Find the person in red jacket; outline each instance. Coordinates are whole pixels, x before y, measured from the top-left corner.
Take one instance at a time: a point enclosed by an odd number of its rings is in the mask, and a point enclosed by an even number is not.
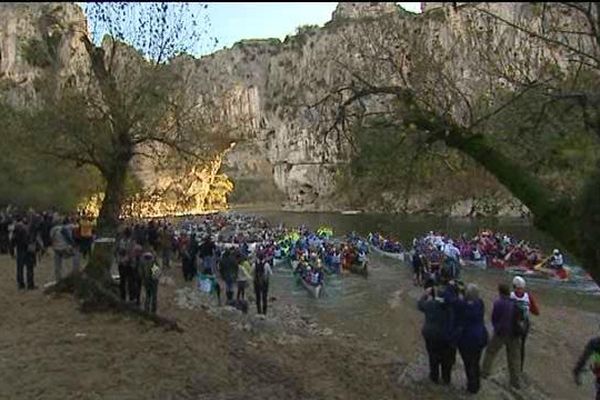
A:
[[[521,372],[523,371],[525,354],[525,344],[530,328],[530,315],[532,314],[538,316],[539,314],[539,309],[538,304],[534,296],[529,292],[525,291],[526,283],[525,279],[520,276],[516,276],[513,280],[513,290],[510,296],[511,300],[515,301],[523,317],[525,330],[521,334]]]

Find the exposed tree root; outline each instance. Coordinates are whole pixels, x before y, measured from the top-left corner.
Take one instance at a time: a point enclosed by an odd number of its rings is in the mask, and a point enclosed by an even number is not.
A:
[[[80,302],[80,307],[83,312],[103,312],[110,311],[123,313],[133,315],[151,321],[157,325],[163,327],[167,330],[172,330],[183,333],[183,329],[174,320],[141,310],[137,306],[124,302],[116,293],[114,282],[110,280],[101,281],[88,277],[85,272],[81,272],[72,274],[45,290],[45,294],[68,293],[73,294]]]

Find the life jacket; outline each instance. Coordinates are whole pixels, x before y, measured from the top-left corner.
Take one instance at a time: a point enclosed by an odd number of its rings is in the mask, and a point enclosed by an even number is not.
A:
[[[557,254],[559,255],[553,255],[551,258],[550,265],[554,268],[562,268],[564,262],[562,254]]]

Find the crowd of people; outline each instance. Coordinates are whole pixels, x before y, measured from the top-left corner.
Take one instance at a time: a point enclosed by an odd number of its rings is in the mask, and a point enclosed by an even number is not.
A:
[[[446,269],[452,278],[459,278],[463,266],[475,267],[483,269],[490,268],[500,269],[514,275],[524,275],[531,278],[551,279],[565,282],[571,280],[585,282],[591,282],[592,278],[579,267],[566,265],[564,256],[559,249],[554,249],[552,253],[545,257],[540,247],[523,240],[518,240],[510,235],[492,231],[485,229],[470,237],[465,234],[453,238],[440,232],[431,231],[427,234],[414,238],[410,250],[404,248],[401,243],[377,233],[369,233],[367,240],[371,247],[388,255],[398,254],[398,259],[408,261],[412,264],[414,276],[414,284],[422,286],[426,279],[430,277],[438,281],[441,271]]]
[[[485,306],[479,295],[477,286],[472,283],[465,285],[451,277],[444,271],[438,284],[432,279],[428,279],[424,286],[426,291],[418,302],[418,309],[426,315],[422,331],[429,359],[430,372],[429,377],[434,383],[440,383],[449,384],[457,350],[463,361],[467,383],[467,390],[472,393],[478,393],[481,379],[489,376],[496,356],[502,348],[506,348],[507,359],[511,386],[517,389],[522,388],[522,375],[525,359],[525,344],[530,328],[530,315],[539,315],[539,307],[534,296],[526,290],[526,280],[520,276],[514,277],[512,292],[509,286],[503,283],[498,286],[498,297],[493,306],[491,317],[493,331],[490,339],[484,320]]]
[[[210,282],[206,292],[215,293],[220,305],[222,288],[224,288],[227,304],[247,311],[246,288],[249,280],[253,280],[258,314],[267,313],[269,277],[272,273],[272,253],[271,238],[262,221],[256,225],[262,232],[249,231],[249,220],[217,215],[209,215],[196,222],[186,220],[176,227],[170,223],[160,221],[125,225],[118,236],[116,249],[116,255],[120,279],[121,298],[140,305],[140,287],[146,287],[146,309],[151,312],[155,312],[159,277],[162,271],[170,269],[172,260],[180,261],[184,281],[192,281],[196,279],[202,288],[201,281]],[[250,249],[250,240],[259,240],[265,245]],[[153,266],[150,274],[144,259]],[[215,242],[215,237],[223,241]],[[233,227],[233,232],[226,231]]]
[[[308,284],[314,286],[322,286],[326,274],[338,274],[349,271],[366,271],[368,263],[368,243],[352,232],[342,240],[335,240],[331,237],[332,233],[331,229],[320,228],[313,232],[305,227],[299,227],[297,231],[283,239],[278,245],[278,249],[283,256],[287,255],[292,262],[295,272]]]
[[[404,251],[402,244],[398,241],[390,239],[385,237],[379,233],[369,233],[367,237],[367,241],[372,245],[383,251],[391,253],[400,253]]]
[[[417,285],[423,285],[428,278],[435,282],[439,282],[443,273],[451,279],[456,279],[460,277],[461,267],[461,257],[459,249],[457,248],[452,239],[445,239],[438,235],[431,234],[424,237],[413,240],[413,253],[411,262],[413,269],[414,283]]]
[[[457,238],[453,239],[439,232],[432,232],[422,237],[413,239],[413,245],[428,262],[436,264],[442,259],[467,265],[475,265],[484,268],[491,268],[511,270],[517,270],[524,274],[533,275],[537,271],[543,271],[545,277],[550,275],[563,280],[569,278],[570,269],[565,266],[563,254],[558,249],[554,249],[551,255],[545,258],[539,246],[515,238],[508,235],[488,230],[483,230],[474,236],[469,238],[464,234]]]
[[[120,295],[123,300],[140,307],[143,293],[145,310],[152,313],[157,312],[159,278],[179,261],[184,281],[196,281],[202,290],[215,294],[221,306],[221,291],[225,291],[226,303],[247,312],[248,306],[246,291],[250,281],[253,285],[258,314],[267,314],[269,283],[275,261],[287,258],[294,262],[295,272],[310,285],[322,285],[327,274],[339,273],[357,264],[366,266],[369,244],[376,244],[385,251],[396,252],[402,246],[379,235],[371,235],[365,240],[353,233],[340,240],[332,238],[331,228],[321,228],[314,232],[307,228],[287,229],[282,226],[272,227],[265,221],[258,218],[234,215],[211,215],[174,224],[168,221],[126,222],[120,228],[116,239],[114,256],[118,270]],[[522,387],[526,345],[531,323],[531,315],[539,315],[540,309],[535,297],[527,288],[525,278],[517,275],[512,281],[512,288],[503,283],[498,286],[498,298],[493,302],[491,316],[492,332],[488,333],[484,320],[485,306],[475,283],[463,284],[460,280],[460,268],[463,259],[472,261],[501,259],[533,265],[545,262],[558,271],[563,265],[562,254],[556,250],[544,260],[539,249],[506,236],[484,231],[470,240],[463,236],[455,241],[441,234],[432,232],[414,240],[411,260],[416,284],[424,287],[424,293],[416,305],[425,317],[422,331],[429,362],[429,379],[436,383],[449,384],[458,353],[463,360],[469,393],[478,393],[482,380],[490,375],[497,355],[504,348],[506,352],[510,385],[517,389]],[[89,257],[95,235],[93,222],[89,216],[5,209],[0,212],[0,253],[10,253],[16,260],[17,289],[35,289],[34,267],[52,247],[55,281],[63,279],[63,263],[70,259],[73,273],[80,269],[82,260]],[[600,399],[600,337],[590,340],[573,371],[577,383],[589,358],[599,386],[596,398]]]
[[[49,247],[53,247],[54,268],[55,280],[59,281],[63,276],[63,261],[71,259],[73,272],[79,270],[82,258],[87,259],[90,253],[94,235],[94,229],[92,220],[89,216],[81,214],[67,215],[62,215],[54,211],[37,212],[33,210],[22,211],[8,207],[0,212],[0,254],[8,253],[16,259],[16,281],[18,289],[25,289],[32,290],[38,288],[35,284],[35,267],[46,253]]]

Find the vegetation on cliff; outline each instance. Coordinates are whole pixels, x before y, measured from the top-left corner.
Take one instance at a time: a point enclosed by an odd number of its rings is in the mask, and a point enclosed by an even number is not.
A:
[[[350,77],[332,92],[319,106],[337,104],[338,109],[326,134],[354,127],[371,127],[373,115],[386,120],[386,129],[399,137],[409,134],[424,136],[419,142],[426,149],[440,142],[477,162],[531,210],[536,225],[551,235],[582,261],[596,281],[600,282],[600,255],[595,245],[600,238],[597,196],[599,171],[598,154],[600,130],[597,94],[600,82],[600,36],[596,35],[600,16],[596,3],[561,3],[545,8],[537,17],[514,15],[508,20],[486,7],[463,8],[456,17],[460,30],[447,23],[430,42],[419,35],[402,35],[407,29],[406,21],[390,19],[373,24],[361,24],[363,42],[358,44],[361,59],[377,66],[364,70],[355,65],[345,65]],[[565,163],[573,167],[565,182],[552,179],[552,172],[563,171]],[[374,112],[364,105],[375,97],[387,106]],[[464,79],[466,69],[478,80]],[[448,40],[457,42],[455,46],[443,46]],[[396,144],[405,144],[398,138]]]

